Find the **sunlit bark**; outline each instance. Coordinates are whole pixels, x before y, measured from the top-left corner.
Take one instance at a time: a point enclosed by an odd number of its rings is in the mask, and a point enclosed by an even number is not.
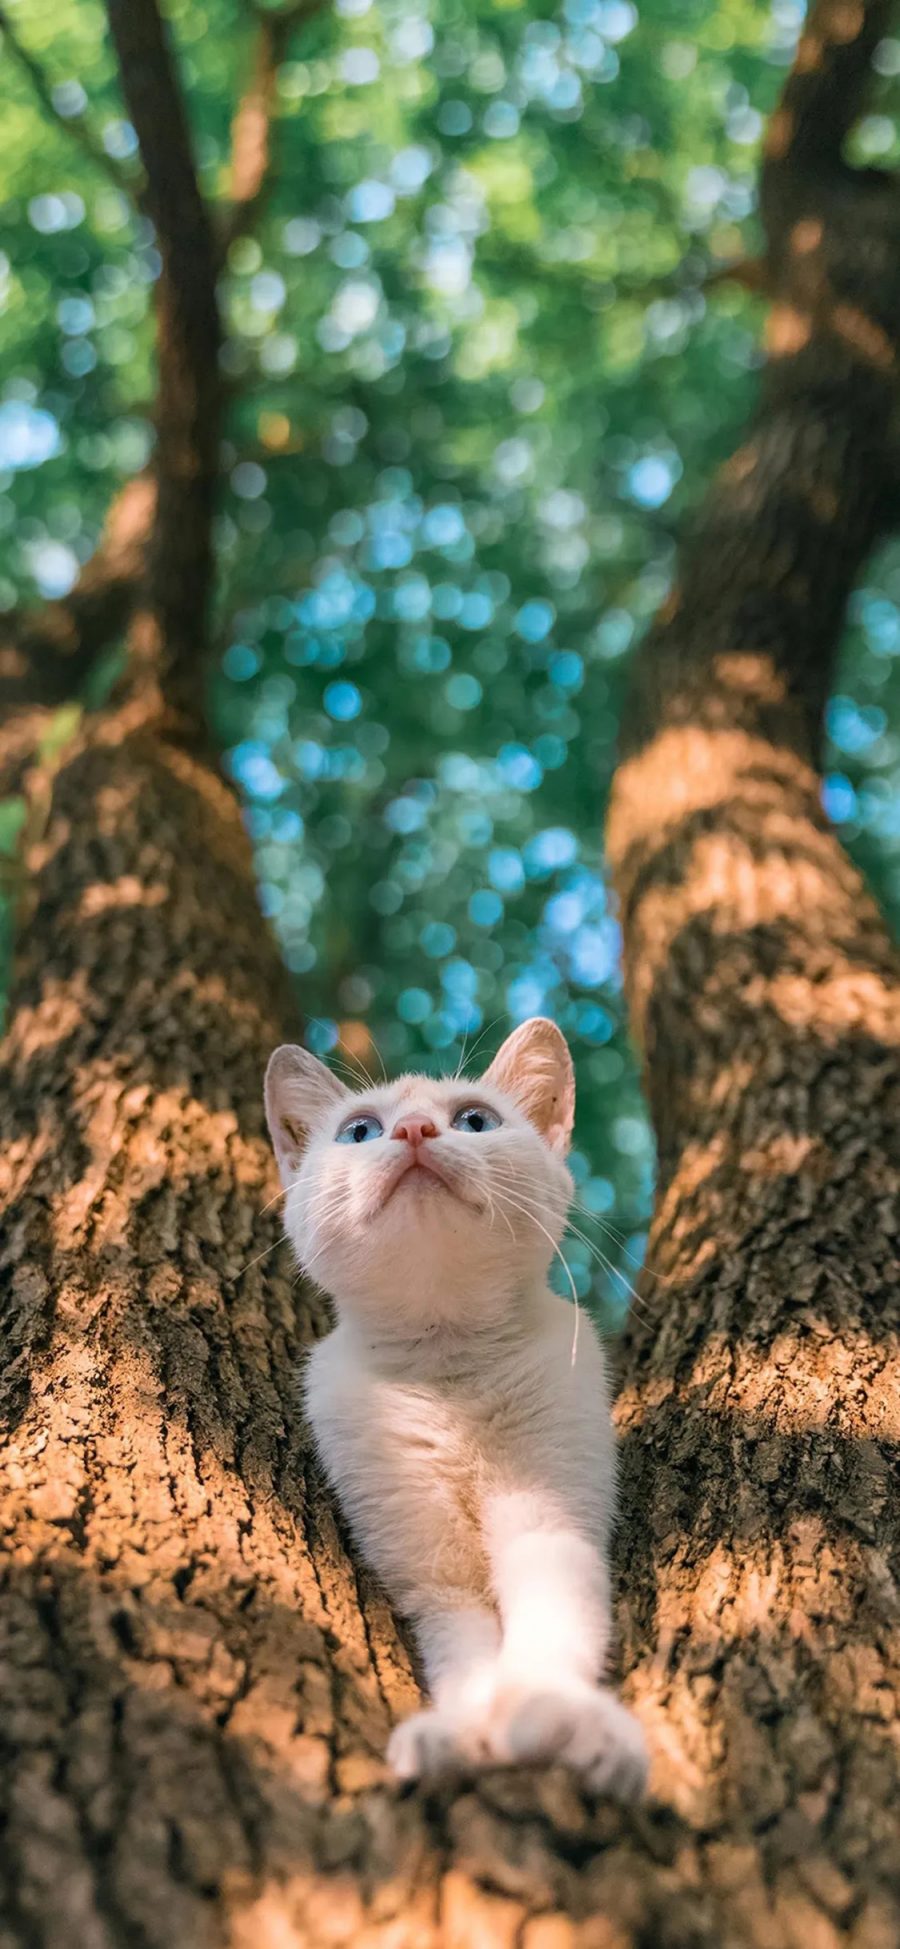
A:
[[[385,1783],[381,1756],[390,1720],[412,1697],[408,1660],[381,1599],[348,1556],[310,1462],[295,1376],[302,1342],[323,1324],[316,1296],[291,1286],[258,1096],[264,1057],[291,1025],[282,974],[256,905],[249,849],[234,799],[205,752],[189,649],[205,618],[214,389],[203,398],[198,464],[164,494],[145,608],[157,647],[148,684],[138,628],[126,687],[29,781],[32,896],[22,921],[0,1099],[3,1330],[0,1636],[0,1945],[47,1949],[288,1949],[347,1943],[395,1949],[667,1949],[892,1949],[900,1937],[897,1510],[900,1128],[898,970],[880,919],[819,811],[815,745],[845,598],[869,547],[892,519],[900,225],[893,187],[844,173],[837,151],[887,8],[830,0],[816,8],[771,138],[764,197],[777,306],[760,420],[714,490],[672,604],[644,647],[608,836],[623,907],[629,992],[660,1143],[660,1189],[647,1285],[622,1374],[621,1664],[654,1743],[656,1804],[631,1818],[585,1801],[565,1774],[493,1776],[459,1794],[401,1797]],[[198,408],[197,337],[181,304],[176,237],[159,350],[162,385],[175,349],[189,415]],[[161,46],[151,0],[111,1],[122,55]],[[194,478],[173,584],[160,585],[173,513]],[[189,569],[195,580],[172,635],[165,620]]]
[[[895,521],[900,202],[894,181],[848,170],[839,144],[858,110],[866,57],[888,21],[886,9],[833,4],[815,9],[768,141],[762,192],[776,295],[761,409],[747,442],[715,482],[673,598],[640,652],[607,837],[622,904],[629,999],[659,1141],[660,1181],[643,1315],[634,1328],[618,1419],[623,1435],[632,1686],[658,1730],[658,1787],[682,1818],[677,1874],[683,1901],[692,1845],[700,1850],[693,1941],[887,1943],[900,1935],[898,1525],[896,1475],[900,1390],[900,1274],[896,1246],[900,1177],[900,968],[879,913],[822,815],[816,754],[846,599],[870,547]]]

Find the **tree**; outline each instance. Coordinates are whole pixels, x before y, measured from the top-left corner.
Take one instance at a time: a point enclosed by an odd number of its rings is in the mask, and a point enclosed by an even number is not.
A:
[[[5,735],[10,776],[24,779],[32,892],[20,923],[2,1102],[7,1323],[2,1700],[0,1923],[10,1944],[498,1943],[887,1944],[896,1938],[896,1526],[890,1496],[896,1413],[896,963],[877,912],[820,814],[814,752],[843,606],[866,551],[893,520],[897,201],[891,179],[851,171],[840,156],[888,10],[819,0],[770,131],[763,189],[773,307],[763,401],[754,430],[715,486],[671,604],[635,658],[631,727],[610,810],[609,844],[622,898],[629,989],[661,1151],[646,1322],[633,1328],[619,1408],[624,1450],[622,1662],[658,1745],[658,1802],[634,1817],[584,1802],[564,1775],[490,1777],[461,1795],[401,1798],[384,1785],[380,1761],[389,1717],[410,1699],[410,1661],[382,1602],[350,1555],[308,1460],[294,1376],[301,1341],[321,1324],[316,1298],[289,1283],[256,1216],[275,1184],[261,1127],[259,1079],[267,1050],[290,1026],[291,1001],[256,906],[251,858],[235,798],[217,770],[202,707],[220,390],[215,374],[217,240],[193,164],[181,97],[154,0],[110,0],[109,17],[157,244],[157,443],[123,572],[119,510],[66,607],[11,627],[5,670],[20,710]],[[43,699],[60,695],[59,655],[90,661],[129,614],[125,669],[64,745],[46,734]],[[256,128],[256,174],[235,154],[232,232],[264,195],[268,21],[235,140]]]

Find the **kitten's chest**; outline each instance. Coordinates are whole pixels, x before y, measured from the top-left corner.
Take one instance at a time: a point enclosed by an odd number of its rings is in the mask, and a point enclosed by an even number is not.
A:
[[[477,1488],[492,1477],[520,1448],[529,1428],[535,1427],[536,1391],[501,1371],[476,1373],[465,1369],[423,1382],[385,1383],[380,1424],[397,1432],[410,1455],[429,1465],[462,1493],[466,1484]]]
[[[316,1349],[307,1369],[305,1396],[320,1450],[331,1477],[345,1490],[367,1495],[370,1483],[389,1479],[445,1492],[456,1505],[474,1505],[490,1486],[507,1486],[528,1470],[536,1442],[542,1445],[549,1398],[545,1367],[535,1349],[524,1349],[512,1360],[443,1360],[438,1372],[402,1372],[372,1360],[357,1360],[338,1332]]]
[[[439,1475],[443,1481],[460,1484],[479,1473],[491,1419],[469,1389],[447,1383],[439,1384],[373,1379],[369,1431],[381,1445],[399,1447],[408,1463]]]

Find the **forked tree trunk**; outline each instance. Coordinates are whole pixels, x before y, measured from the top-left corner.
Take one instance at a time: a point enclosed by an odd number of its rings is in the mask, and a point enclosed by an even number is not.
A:
[[[661,1179],[650,1279],[620,1393],[625,1477],[620,1542],[624,1666],[655,1745],[656,1804],[632,1817],[585,1801],[565,1774],[493,1776],[459,1794],[401,1796],[385,1784],[380,1760],[390,1715],[410,1702],[409,1663],[378,1594],[358,1579],[310,1466],[295,1384],[300,1340],[322,1322],[280,1252],[249,1264],[280,1232],[258,1098],[262,1063],[287,1024],[280,973],[255,904],[249,855],[235,804],[209,761],[139,700],[95,719],[57,769],[45,832],[31,844],[36,896],[23,930],[0,1104],[5,1329],[0,1686],[0,1949],[296,1949],[346,1943],[392,1949],[834,1949],[893,1949],[900,1938],[900,1521],[897,1490],[900,983],[880,919],[820,816],[813,753],[843,602],[865,552],[892,514],[900,232],[894,191],[844,173],[836,148],[885,9],[828,0],[774,128],[765,202],[778,296],[768,388],[759,426],[717,486],[671,613],[641,653],[642,682],[610,820],[610,847],[623,900],[630,995],[660,1141]],[[825,151],[804,91],[814,83],[830,119]]]

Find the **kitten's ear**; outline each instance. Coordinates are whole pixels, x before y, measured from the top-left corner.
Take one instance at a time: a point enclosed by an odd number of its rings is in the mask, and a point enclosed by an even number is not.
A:
[[[265,1105],[268,1124],[283,1184],[287,1185],[299,1165],[311,1129],[325,1114],[350,1093],[334,1074],[312,1053],[296,1045],[282,1045],[271,1056],[265,1077]]]
[[[552,1149],[562,1155],[568,1150],[574,1121],[575,1081],[571,1055],[561,1031],[550,1019],[537,1017],[525,1022],[507,1038],[485,1074],[484,1080],[512,1097]]]

